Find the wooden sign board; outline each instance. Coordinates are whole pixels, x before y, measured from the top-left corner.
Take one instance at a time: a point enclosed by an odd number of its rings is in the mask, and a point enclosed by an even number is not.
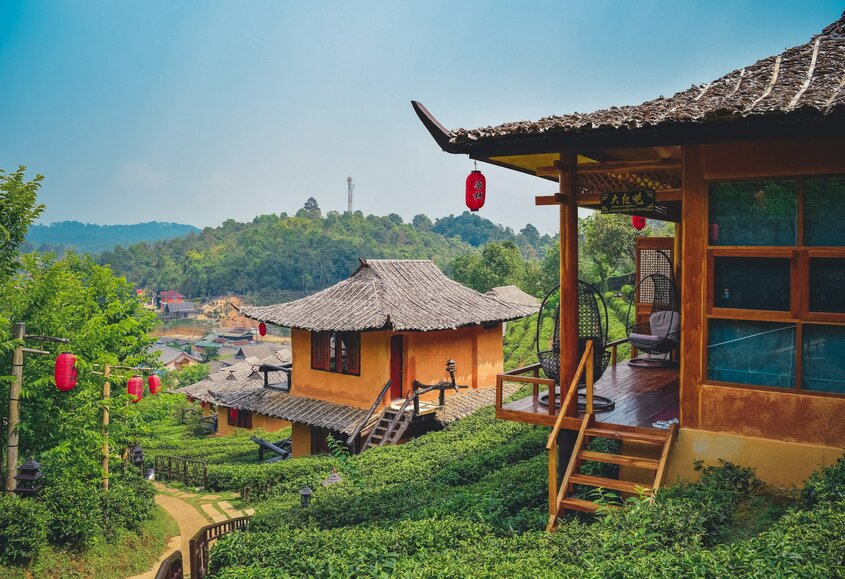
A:
[[[636,213],[643,212],[651,212],[655,211],[655,192],[652,190],[640,190],[638,191],[608,192],[602,192],[600,204],[602,214]]]

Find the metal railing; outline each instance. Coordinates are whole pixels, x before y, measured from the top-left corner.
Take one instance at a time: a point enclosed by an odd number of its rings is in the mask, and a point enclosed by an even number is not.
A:
[[[183,579],[184,573],[182,555],[181,551],[177,550],[165,559],[161,564],[155,576],[155,579]]]
[[[160,480],[177,481],[181,482],[187,486],[201,486],[206,489],[208,485],[207,467],[207,463],[202,461],[171,456],[156,456],[154,466],[156,478]]]
[[[190,567],[191,579],[202,579],[208,574],[209,556],[209,547],[212,542],[227,534],[245,529],[251,517],[244,516],[209,525],[202,528],[190,539],[189,546]]]

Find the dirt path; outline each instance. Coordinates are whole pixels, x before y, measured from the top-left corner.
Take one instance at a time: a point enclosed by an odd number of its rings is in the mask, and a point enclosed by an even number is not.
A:
[[[189,576],[189,542],[199,529],[208,524],[207,519],[188,503],[178,498],[160,493],[155,496],[155,502],[168,512],[176,520],[181,534],[171,539],[164,553],[150,570],[130,579],[153,579],[162,561],[177,549],[181,549],[185,576]]]

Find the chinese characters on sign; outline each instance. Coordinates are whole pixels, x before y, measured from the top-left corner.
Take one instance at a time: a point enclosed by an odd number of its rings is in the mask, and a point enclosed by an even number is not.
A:
[[[655,192],[652,190],[642,190],[638,191],[612,192],[605,192],[601,193],[601,214],[607,214],[627,213],[636,212],[651,212],[655,211]]]

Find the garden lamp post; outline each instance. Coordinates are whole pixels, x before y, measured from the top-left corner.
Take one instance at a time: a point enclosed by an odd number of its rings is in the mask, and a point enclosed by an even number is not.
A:
[[[309,506],[313,494],[313,490],[307,485],[299,491],[301,501],[301,505],[304,509]]]
[[[14,492],[17,469],[19,440],[18,425],[20,421],[20,397],[23,379],[23,365],[24,353],[29,353],[41,355],[50,355],[49,351],[25,347],[20,344],[26,340],[36,340],[61,343],[69,343],[69,339],[46,336],[32,335],[26,335],[26,323],[17,321],[13,330],[13,337],[18,343],[13,352],[12,361],[12,375],[13,379],[10,385],[7,439],[7,458],[5,482],[5,490],[10,493]]]

